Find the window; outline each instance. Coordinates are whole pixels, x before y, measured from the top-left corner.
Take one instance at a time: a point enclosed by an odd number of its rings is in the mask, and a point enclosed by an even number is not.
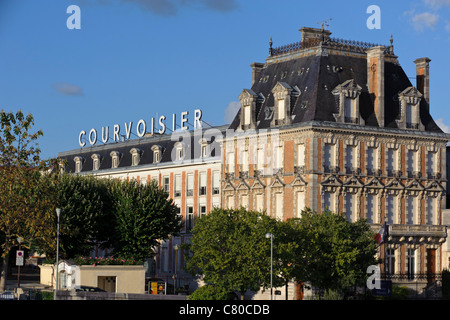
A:
[[[117,151],[112,151],[110,154],[110,155],[112,159],[112,168],[118,168],[121,157],[121,153],[120,153]]]
[[[192,173],[188,173],[187,176],[187,196],[193,196],[194,194],[194,175]]]
[[[431,152],[431,151],[427,153],[427,172],[428,178],[432,178],[433,177],[435,172],[437,172],[436,167],[436,158],[437,153],[435,152]]]
[[[396,207],[397,197],[392,195],[387,195],[386,204],[386,219],[388,224],[393,224],[395,219]]]
[[[262,194],[258,194],[257,193],[255,202],[256,201],[255,205],[256,211],[261,212],[264,210],[264,195]]]
[[[367,222],[371,224],[375,223],[375,213],[377,212],[376,207],[376,195],[370,194],[369,193],[366,197],[366,204],[367,202],[366,211],[366,219],[369,221]]]
[[[98,154],[93,154],[91,157],[93,161],[93,170],[95,171],[99,170],[101,162],[102,157]]]
[[[387,267],[386,273],[389,274],[395,274],[395,250],[393,249],[387,249],[387,253],[386,251],[387,256],[387,260],[386,269]]]
[[[416,210],[417,212],[418,204],[418,199],[417,197],[409,196],[407,199],[407,205],[406,220],[406,224],[415,224]]]
[[[356,147],[352,145],[347,145],[346,150],[345,160],[346,162],[346,173],[349,174],[353,173],[354,169],[357,167],[356,162]]]
[[[201,218],[206,215],[206,205],[204,204],[200,204],[199,209],[199,217]]]
[[[242,150],[241,154],[242,158],[242,167],[241,167],[243,172],[248,172],[249,170],[249,155],[248,150]]]
[[[258,148],[257,153],[257,166],[258,170],[262,170],[264,169],[265,161],[264,149],[262,148]]]
[[[283,194],[281,193],[276,193],[275,196],[275,214],[277,219],[279,220],[283,220]]]
[[[281,120],[285,119],[286,114],[285,101],[284,99],[280,99],[279,101],[278,99],[278,119]]]
[[[169,193],[170,191],[170,180],[169,176],[164,176],[163,179],[163,188],[165,192]]]
[[[214,171],[213,174],[213,182],[212,191],[213,195],[217,195],[220,194],[220,171]]]
[[[275,168],[279,169],[283,167],[283,146],[281,145],[279,145],[275,147],[275,155],[276,163]]]
[[[242,195],[241,198],[241,206],[245,208],[246,209],[250,208],[249,207],[249,200],[248,195]]]
[[[347,219],[349,222],[353,222],[356,216],[356,195],[355,195],[351,193],[347,193],[345,196],[345,210],[347,218]]]
[[[373,147],[368,147],[367,150],[366,159],[367,165],[366,170],[367,168],[367,174],[370,175],[374,175],[377,169],[377,149]]]
[[[333,144],[326,143],[324,146],[323,153],[323,157],[322,161],[323,161],[324,172],[329,173],[334,166],[335,161],[334,146]]]
[[[130,151],[130,152],[132,155],[132,166],[137,166],[139,163],[141,158],[142,152],[141,150],[136,148],[132,148]]]
[[[181,195],[181,175],[179,174],[177,175],[175,175],[175,179],[174,192],[174,197],[180,197]]]
[[[305,144],[298,144],[297,147],[297,166],[300,167],[304,167],[305,165]]]
[[[296,213],[297,211],[296,217],[298,218],[302,217],[301,216],[302,211],[305,209],[305,192],[297,192],[297,208]]]
[[[344,103],[344,116],[345,122],[350,123],[355,123],[357,122],[356,113],[355,107],[356,99],[349,98],[345,98]]]
[[[243,107],[244,115],[244,119],[243,124],[246,125],[250,125],[251,108],[249,105]]]
[[[323,195],[323,208],[324,212],[326,210],[333,211],[334,209],[334,193],[329,192],[325,192]]]
[[[234,152],[228,152],[227,155],[227,164],[229,174],[234,172]]]
[[[416,262],[415,255],[415,249],[408,249],[407,254],[407,271],[408,279],[410,279],[410,280],[414,279],[415,271],[416,268],[415,267]]]
[[[435,215],[436,205],[435,206],[436,199],[432,197],[428,197],[427,199],[426,206],[427,206],[426,211],[426,215],[425,219],[426,219],[425,223],[428,225],[430,225],[434,224],[434,219]]]
[[[386,162],[386,167],[388,176],[394,176],[395,171],[397,168],[397,150],[390,148],[389,147],[387,151]]]
[[[418,171],[417,166],[418,163],[417,158],[417,151],[413,150],[408,150],[407,153],[407,161],[406,168],[409,177],[412,177],[414,172]]]
[[[189,205],[188,207],[187,205],[187,222],[186,226],[187,230],[186,230],[187,232],[191,231],[194,226],[194,213],[193,206]]]
[[[180,161],[184,159],[184,151],[183,144],[180,142],[176,142],[174,146],[175,146],[175,159],[176,161]]]
[[[81,172],[83,166],[84,160],[85,159],[79,156],[77,156],[74,158],[75,164],[75,173],[77,173]]]
[[[201,172],[199,175],[200,180],[199,187],[199,196],[206,195],[207,189],[207,177],[206,172]]]

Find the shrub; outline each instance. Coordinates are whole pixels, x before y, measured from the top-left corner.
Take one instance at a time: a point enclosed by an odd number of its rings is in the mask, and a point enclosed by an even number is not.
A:
[[[228,291],[218,286],[209,285],[205,285],[205,286],[200,287],[193,292],[188,298],[190,300],[227,300],[228,298]]]

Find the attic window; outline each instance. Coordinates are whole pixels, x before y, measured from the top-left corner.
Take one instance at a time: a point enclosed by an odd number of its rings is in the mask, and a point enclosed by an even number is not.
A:
[[[338,113],[333,114],[337,122],[340,122],[364,125],[364,119],[360,116],[359,105],[359,96],[362,89],[352,78],[339,85],[334,89],[332,90],[332,94],[338,96],[339,100]]]
[[[423,95],[414,87],[410,87],[399,93],[400,111],[401,109],[400,119],[396,120],[396,121],[400,129],[409,129],[424,130],[424,127],[420,120],[420,102]]]
[[[84,158],[80,156],[76,156],[74,159],[75,163],[75,173],[77,173],[81,172],[84,162]]]
[[[95,171],[99,170],[101,162],[102,157],[98,154],[93,154],[91,157],[93,161],[93,170]]]
[[[160,163],[162,155],[162,151],[163,149],[162,147],[158,145],[153,145],[151,149],[153,152],[153,163]]]
[[[110,155],[112,159],[112,163],[111,168],[118,168],[121,156],[121,154],[117,151],[112,151],[110,154]]]
[[[175,159],[176,161],[180,161],[184,159],[184,151],[183,144],[181,142],[177,142],[176,144],[175,142]]]
[[[137,166],[139,163],[141,158],[142,152],[140,149],[136,148],[132,148],[130,151],[130,152],[132,155],[132,166]]]

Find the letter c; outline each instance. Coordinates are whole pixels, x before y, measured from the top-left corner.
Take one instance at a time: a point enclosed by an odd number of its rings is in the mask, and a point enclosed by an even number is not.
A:
[[[82,130],[79,135],[79,144],[82,148],[83,147],[86,145],[86,142],[82,142],[82,137],[87,134],[86,133],[84,130]]]

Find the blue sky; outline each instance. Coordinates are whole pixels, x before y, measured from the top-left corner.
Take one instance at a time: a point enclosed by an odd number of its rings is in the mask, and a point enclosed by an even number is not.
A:
[[[430,65],[431,114],[446,132],[450,123],[449,100],[447,96],[450,91],[448,52],[450,48],[450,0],[373,1],[355,0],[350,1],[235,0],[0,0],[0,108],[9,111],[21,110],[35,116],[35,128],[44,130],[44,136],[39,141],[43,158],[55,157],[59,152],[78,148],[78,133],[95,128],[101,132],[101,127],[132,121],[136,124],[139,119],[149,120],[162,114],[170,117],[176,112],[178,119],[182,111],[189,111],[190,116],[197,107],[203,109],[203,120],[213,125],[225,124],[243,88],[251,88],[251,62],[264,62],[268,55],[269,39],[273,38],[274,47],[300,41],[300,27],[320,27],[320,21],[331,19],[329,29],[334,37],[389,45],[390,34],[394,36],[394,50],[411,81],[415,86],[415,59],[426,56],[433,60]],[[67,7],[74,4],[81,8],[81,30],[69,30],[65,24],[70,15],[66,13]],[[381,11],[381,29],[367,29],[366,22],[371,15],[365,12],[370,5],[378,5]]]

